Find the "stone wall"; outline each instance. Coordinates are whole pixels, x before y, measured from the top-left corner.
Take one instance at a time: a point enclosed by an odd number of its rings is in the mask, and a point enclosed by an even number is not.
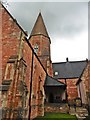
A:
[[[90,110],[90,61],[88,61],[87,65],[81,77],[81,82],[79,83],[83,85],[82,88],[83,86],[83,91],[81,87],[80,89],[83,95],[84,93],[84,96],[81,96],[83,103],[84,104],[88,104],[89,106],[89,112]]]
[[[45,112],[48,112],[51,113],[49,112],[54,113],[52,112],[59,113],[68,113],[69,112],[69,108],[67,104],[62,104],[58,103],[60,104],[55,103],[57,104],[54,103],[52,104],[45,104]]]
[[[89,61],[86,68],[83,73],[81,77],[82,83],[86,93],[89,92],[90,88],[89,82],[90,76],[90,61]]]

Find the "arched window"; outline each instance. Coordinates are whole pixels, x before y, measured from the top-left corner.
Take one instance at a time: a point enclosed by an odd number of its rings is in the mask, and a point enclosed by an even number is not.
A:
[[[34,52],[37,53],[38,52],[38,48],[39,48],[37,44],[34,46]]]

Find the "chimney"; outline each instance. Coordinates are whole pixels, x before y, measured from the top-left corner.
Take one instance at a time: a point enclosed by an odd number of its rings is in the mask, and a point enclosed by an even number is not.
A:
[[[86,57],[86,62],[88,62],[88,59]]]
[[[67,63],[69,60],[67,56],[66,61]]]

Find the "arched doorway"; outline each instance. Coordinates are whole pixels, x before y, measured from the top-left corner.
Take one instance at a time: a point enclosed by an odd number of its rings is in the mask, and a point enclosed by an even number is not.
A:
[[[54,97],[52,93],[50,93],[49,98],[49,102],[52,103],[54,102]]]

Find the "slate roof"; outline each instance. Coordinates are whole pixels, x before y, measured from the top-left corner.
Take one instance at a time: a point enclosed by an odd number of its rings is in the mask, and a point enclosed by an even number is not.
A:
[[[39,13],[38,17],[32,30],[30,37],[32,36],[41,34],[49,38],[49,36],[46,28],[42,17],[41,13]]]
[[[57,72],[58,72],[58,75],[54,75],[54,78],[62,78],[60,79],[65,78],[79,78],[87,64],[87,63],[86,59],[85,61],[71,61],[73,62],[67,61],[69,62],[54,63],[53,63],[52,67],[53,65],[53,69],[54,73]]]
[[[60,82],[53,78],[49,76],[46,76],[45,85],[43,86],[65,86],[65,84],[61,82]]]

